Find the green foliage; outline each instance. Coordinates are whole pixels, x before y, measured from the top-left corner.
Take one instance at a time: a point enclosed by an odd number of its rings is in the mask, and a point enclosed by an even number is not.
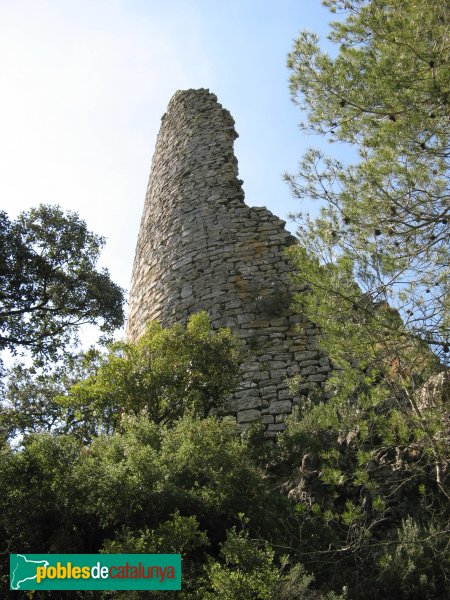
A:
[[[253,600],[257,599],[264,600],[270,600],[273,596],[279,580],[278,570],[274,564],[274,551],[266,545],[259,546],[244,534],[238,534],[234,528],[228,532],[226,541],[222,544],[221,553],[225,564],[223,565],[218,562],[211,562],[208,567],[208,574],[213,593],[207,595],[206,598],[219,598],[225,600]]]
[[[383,582],[386,589],[400,599],[412,598],[429,599],[439,597],[443,590],[443,582],[433,567],[433,562],[443,563],[448,572],[450,565],[450,554],[448,550],[448,535],[432,525],[426,528],[410,517],[406,517],[397,532],[397,544],[393,547],[388,547],[380,559],[380,565],[383,575]]]
[[[106,270],[97,271],[95,267],[104,242],[103,238],[88,231],[85,223],[74,213],[64,213],[57,207],[43,205],[22,214],[12,222],[4,211],[0,213],[0,350],[8,349],[15,354],[25,348],[36,356],[47,356],[54,358],[65,351],[81,324],[97,324],[103,332],[112,332],[123,324],[123,291],[111,281]]]
[[[292,556],[313,571],[319,586],[331,584],[333,588],[348,587],[350,597],[379,598],[443,598],[449,571],[448,557],[449,513],[444,483],[436,480],[436,464],[427,453],[431,443],[417,443],[411,427],[407,441],[402,441],[403,433],[382,438],[379,425],[386,420],[382,413],[370,413],[370,419],[355,400],[353,411],[343,412],[340,403],[333,400],[318,404],[304,415],[290,420],[286,432],[279,437],[279,448],[284,461],[276,467],[291,474],[282,487],[295,504],[294,513],[287,521],[291,536],[290,547]],[[328,417],[331,411],[339,417],[335,420]],[[404,520],[416,523],[404,528]],[[389,418],[389,408],[387,404],[383,408]],[[359,426],[366,418],[368,422],[366,427]],[[349,414],[353,417],[351,423],[346,421]],[[338,561],[339,571],[333,568]],[[402,562],[402,570],[395,562]],[[410,540],[412,530],[416,536]]]
[[[70,379],[41,380],[36,388],[30,374],[18,372],[16,396],[27,409],[26,395],[43,399],[42,404],[30,402],[22,429],[23,439],[20,447],[2,446],[0,462],[0,550],[11,552],[181,552],[183,556],[183,598],[270,598],[277,599],[338,598],[344,587],[352,598],[439,597],[445,584],[448,566],[444,560],[448,535],[448,502],[436,478],[437,451],[444,457],[445,439],[438,417],[428,418],[425,432],[420,421],[414,420],[399,400],[392,411],[393,392],[374,376],[355,379],[343,391],[333,382],[335,393],[327,402],[306,401],[276,444],[264,442],[257,424],[241,434],[233,420],[204,417],[194,402],[179,402],[179,411],[163,422],[157,413],[142,409],[145,395],[124,376],[129,373],[158,382],[172,375],[170,395],[185,394],[195,369],[197,382],[209,381],[208,372],[219,373],[218,360],[232,344],[228,332],[211,332],[204,314],[192,319],[187,329],[152,327],[142,346],[106,357],[91,352],[87,364],[78,368],[88,376],[74,386],[107,384],[107,372],[123,394],[129,393],[129,403],[110,428],[104,427],[104,411],[76,412],[76,405],[70,408],[71,388],[54,424],[43,417],[58,406],[54,399],[55,388],[70,386]],[[220,394],[220,380],[227,386],[230,378],[218,374],[208,394]],[[7,580],[7,555],[1,555],[0,578]],[[217,351],[205,353],[214,368],[201,363],[205,343]],[[104,593],[103,598],[125,598],[123,592]],[[129,597],[160,597],[150,592]],[[170,368],[164,370],[164,355]]]
[[[258,469],[248,462],[246,446],[240,441],[235,424],[217,421],[213,418],[194,420],[186,417],[169,428],[158,426],[144,417],[124,419],[122,433],[97,438],[89,447],[89,451],[73,467],[74,478],[77,482],[79,500],[90,519],[95,517],[101,527],[115,529],[122,523],[134,528],[153,527],[179,509],[186,515],[195,515],[203,527],[208,530],[210,538],[217,539],[226,523],[232,524],[236,513],[252,505],[255,522],[264,520],[266,516],[257,501],[266,495],[265,486]]]
[[[300,164],[298,177],[287,177],[298,197],[317,199],[323,203],[321,214],[315,221],[301,215],[300,240],[310,254],[327,263],[333,262],[340,268],[320,288],[314,277],[311,284],[316,289],[341,295],[341,309],[337,314],[352,318],[351,301],[364,313],[364,300],[386,304],[400,311],[406,328],[432,345],[443,359],[449,348],[449,243],[448,166],[450,127],[448,119],[450,67],[448,24],[450,15],[447,0],[429,0],[403,3],[391,0],[328,0],[325,5],[342,14],[340,20],[332,24],[330,38],[338,47],[334,58],[321,50],[317,36],[307,32],[301,33],[289,57],[292,98],[308,113],[304,129],[353,146],[358,159],[354,164],[347,165],[311,149]],[[348,278],[355,277],[362,293],[353,285],[344,286]]]
[[[170,427],[158,425],[143,417],[125,417],[121,433],[98,437],[88,445],[71,435],[34,434],[26,437],[23,447],[17,452],[5,446],[1,451],[0,470],[0,536],[3,541],[0,550],[10,547],[8,552],[88,552],[151,549],[155,551],[180,551],[186,554],[188,573],[200,575],[205,550],[210,542],[215,547],[224,538],[226,528],[238,522],[237,514],[246,511],[251,529],[269,532],[277,526],[272,512],[278,501],[271,497],[263,472],[250,461],[246,443],[241,440],[236,424],[211,418],[196,420],[186,417]],[[6,572],[6,563],[1,570]]]
[[[107,356],[94,350],[62,367],[51,369],[15,367],[7,389],[8,406],[3,406],[1,421],[3,437],[13,439],[13,446],[3,445],[0,463],[0,536],[8,552],[93,552],[123,548],[186,553],[185,580],[186,591],[200,581],[205,550],[211,542],[216,546],[236,520],[236,513],[249,508],[251,527],[259,528],[268,523],[271,503],[263,474],[251,459],[246,440],[242,440],[235,424],[202,417],[237,385],[239,346],[227,330],[212,332],[206,313],[192,316],[186,328],[176,326],[165,330],[155,323],[137,345],[116,344]],[[17,433],[24,435],[20,447],[14,437]],[[7,567],[4,563],[1,578],[6,578]],[[267,496],[267,507],[258,504]]]
[[[84,378],[95,372],[101,354],[98,350],[92,349],[83,355],[77,354],[66,357],[63,363],[47,364],[42,368],[34,364],[28,367],[18,363],[9,370],[5,385],[4,398],[0,407],[0,439],[18,444],[18,436],[41,432],[64,433],[77,432],[80,428],[85,431],[85,423],[80,420],[81,416],[78,411],[69,407],[63,407],[57,397],[66,394],[71,387]]]
[[[80,541],[76,526],[67,526],[73,519],[72,505],[76,503],[76,490],[72,489],[66,476],[71,470],[81,451],[81,443],[74,438],[65,436],[53,437],[49,434],[28,437],[21,452],[15,452],[6,446],[0,452],[0,525],[2,546],[10,546],[10,552],[15,552],[14,547],[19,552],[43,552],[44,546],[48,552],[57,552],[56,548],[64,547],[71,548],[76,552],[80,547]]]
[[[84,523],[79,535],[89,534],[88,539],[108,530],[115,531],[122,525],[136,529],[153,528],[180,509],[186,515],[195,515],[208,529],[210,535],[220,535],[226,522],[231,526],[236,514],[251,506],[255,522],[266,519],[264,501],[267,491],[261,472],[247,458],[246,444],[241,441],[235,424],[214,419],[194,420],[187,417],[168,428],[159,426],[145,418],[124,418],[122,433],[99,437],[87,446],[72,436],[33,435],[26,438],[23,448],[19,451],[3,448],[1,465],[2,539],[15,539],[22,534],[21,542],[27,540],[26,548],[52,545],[54,532],[67,521],[67,532],[74,532],[78,529],[70,519],[76,514],[78,524]],[[42,528],[33,533],[32,515],[41,514],[44,506],[51,510],[54,527],[48,528],[49,523],[42,519]],[[21,526],[20,514],[25,521]]]
[[[177,325],[164,329],[157,323],[150,324],[147,331],[136,344],[122,342],[114,344],[93,375],[73,386],[66,396],[58,398],[61,404],[76,411],[87,425],[86,435],[90,435],[97,430],[108,432],[115,431],[122,414],[145,414],[156,423],[164,424],[171,423],[184,414],[190,414],[198,418],[205,416],[214,408],[234,389],[238,382],[240,347],[237,341],[227,329],[212,332],[208,316],[204,312],[191,316],[186,327]]]
[[[202,574],[200,563],[204,560],[204,551],[210,544],[206,532],[202,531],[195,516],[183,517],[177,510],[168,520],[163,522],[153,530],[146,528],[136,531],[125,529],[112,540],[107,540],[104,544],[101,551],[105,553],[181,553],[183,558],[182,567],[183,592],[165,592],[161,594],[161,598],[181,598],[189,597],[189,592],[197,589],[201,586]],[[112,594],[106,592],[103,597],[126,598],[130,597],[130,592]],[[149,592],[147,597],[154,598],[159,594]],[[137,598],[143,597],[143,593],[134,593]]]
[[[347,585],[351,597],[378,598],[443,598],[449,574],[442,540],[448,537],[449,476],[448,395],[443,382],[431,399],[430,390],[440,372],[446,381],[444,362],[449,359],[449,243],[448,166],[450,130],[448,112],[450,70],[449,7],[446,1],[400,2],[393,0],[328,0],[324,3],[341,18],[331,25],[330,40],[337,45],[332,57],[321,49],[316,35],[303,31],[289,56],[292,97],[308,114],[303,129],[344,144],[353,151],[354,163],[340,161],[310,149],[301,161],[298,175],[287,177],[297,197],[318,200],[322,207],[316,219],[300,213],[299,245],[290,249],[295,281],[307,292],[297,295],[296,307],[321,328],[317,343],[336,367],[322,392],[304,402],[280,441],[280,450],[292,474],[284,489],[297,504],[297,557],[308,568],[310,563],[319,584],[330,578],[330,569],[339,561],[339,571],[333,572],[334,586]]]
[[[207,567],[208,582],[213,591],[205,594],[204,599],[211,600],[215,598],[227,600],[299,600],[318,599],[329,600],[343,600],[346,595],[338,595],[331,593],[322,594],[309,588],[315,578],[308,574],[301,563],[290,565],[286,557],[281,557],[281,562],[277,564],[274,551],[267,542],[262,542],[251,539],[245,530],[238,532],[233,528],[227,532],[227,538],[221,546],[221,553],[222,562],[211,559]]]
[[[147,528],[136,532],[126,529],[113,540],[107,540],[103,546],[103,553],[182,553],[185,559],[186,554],[194,551],[201,547],[210,545],[206,533],[199,529],[199,524],[195,516],[182,517],[177,510],[170,519],[160,524],[155,530],[151,531]]]

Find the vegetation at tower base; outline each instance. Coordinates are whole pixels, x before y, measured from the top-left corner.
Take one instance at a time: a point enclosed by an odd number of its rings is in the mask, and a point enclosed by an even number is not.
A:
[[[419,422],[399,404],[395,411],[382,383],[367,379],[352,404],[336,395],[327,403],[310,397],[275,443],[264,438],[262,425],[254,424],[243,433],[232,419],[217,419],[204,412],[236,384],[240,348],[227,331],[211,331],[205,313],[193,316],[185,329],[178,325],[165,329],[153,324],[138,344],[115,345],[106,357],[91,353],[78,370],[83,379],[76,383],[60,376],[54,388],[41,378],[31,386],[29,377],[14,382],[24,405],[27,392],[31,406],[40,392],[46,397],[39,410],[28,412],[21,445],[3,443],[0,452],[0,492],[1,586],[7,588],[8,577],[7,552],[182,552],[183,561],[183,598],[275,599],[326,598],[445,598],[448,581],[448,506],[436,479],[436,457]],[[59,405],[55,427],[49,427],[45,415],[48,405],[51,413]],[[443,432],[442,424],[428,419],[426,434]],[[449,452],[444,440],[435,434],[436,452]],[[105,598],[122,598],[123,593],[106,593]],[[74,597],[96,597],[87,592]]]
[[[111,333],[123,324],[123,291],[111,281],[106,270],[95,270],[104,239],[89,231],[84,221],[75,213],[64,213],[59,207],[41,205],[21,214],[12,222],[4,211],[0,211],[0,350],[8,350],[15,354],[27,349],[35,357],[47,357],[53,359],[62,354],[73,340],[81,324],[97,324],[104,333]]]
[[[115,406],[114,389],[106,387],[106,371],[116,384],[119,392],[129,399],[117,420],[105,418],[105,403],[89,413],[80,412],[78,424],[69,423],[65,429],[25,434],[20,447],[3,444],[0,450],[0,491],[1,583],[6,589],[8,580],[7,553],[58,552],[182,552],[184,556],[184,597],[216,597],[225,578],[238,580],[245,571],[244,581],[263,581],[267,573],[272,575],[265,588],[275,593],[275,581],[289,589],[290,580],[302,581],[302,589],[307,589],[310,581],[298,567],[289,578],[290,569],[279,561],[264,539],[282,541],[281,531],[284,517],[289,511],[289,501],[273,489],[273,483],[261,464],[257,447],[253,444],[256,434],[243,437],[234,421],[203,416],[213,393],[217,401],[229,390],[238,368],[238,347],[227,331],[211,332],[204,314],[192,317],[186,330],[177,325],[164,331],[155,325],[133,350],[126,344],[122,358],[115,353],[97,364],[97,379],[92,374],[69,390],[64,402],[65,409],[73,401],[71,416],[79,409],[78,390],[83,383]],[[175,411],[154,410],[151,405],[155,398],[152,385],[165,402],[180,400]],[[233,539],[240,549],[229,558]],[[220,563],[220,547],[228,539],[221,550],[227,565]],[[222,357],[222,369],[218,371],[217,358]],[[91,598],[91,593],[80,593],[78,597]],[[35,598],[47,597],[45,593],[36,593]],[[286,598],[299,597],[290,591]],[[80,422],[84,417],[88,424],[85,428]],[[141,403],[146,393],[149,404]],[[122,597],[118,593],[104,597]]]
[[[195,418],[203,418],[216,408],[238,383],[240,374],[239,365],[241,343],[226,329],[212,332],[207,313],[198,313],[190,318],[186,327],[176,325],[165,329],[155,322],[150,324],[146,333],[136,344],[121,342],[111,344],[107,352],[91,349],[83,355],[72,356],[66,363],[44,371],[37,369],[34,365],[28,368],[18,364],[11,371],[6,386],[5,400],[0,413],[0,434],[5,441],[12,441],[18,435],[33,433],[72,434],[86,442],[101,434],[115,433],[123,415],[145,415],[157,424],[168,424],[187,414]]]
[[[112,345],[108,355],[101,361],[95,373],[72,387],[66,397],[60,399],[61,403],[80,412],[82,423],[91,423],[91,432],[85,431],[88,436],[98,433],[115,431],[120,420],[121,414],[136,415],[146,413],[151,420],[158,424],[172,423],[183,415],[189,414],[195,418],[203,418],[219,405],[228,394],[233,391],[239,380],[239,370],[240,344],[226,328],[213,333],[207,314],[203,312],[191,316],[185,328],[178,324],[164,330],[156,321],[150,324],[146,332],[136,344],[120,342]]]

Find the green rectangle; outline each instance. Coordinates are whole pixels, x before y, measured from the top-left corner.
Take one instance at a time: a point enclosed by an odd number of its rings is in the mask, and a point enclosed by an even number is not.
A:
[[[181,554],[176,554],[10,554],[10,590],[181,590]]]

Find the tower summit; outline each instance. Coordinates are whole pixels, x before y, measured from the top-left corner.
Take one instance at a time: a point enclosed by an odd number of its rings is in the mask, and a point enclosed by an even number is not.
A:
[[[298,373],[304,375],[300,393],[304,393],[325,380],[330,367],[327,359],[320,356],[315,347],[316,328],[290,310],[292,290],[288,275],[291,269],[283,250],[296,241],[284,228],[285,223],[265,208],[251,208],[246,205],[233,148],[236,134],[233,117],[218,103],[215,95],[204,89],[177,91],[170,101],[158,135],[136,249],[131,286],[127,338],[132,341],[141,337],[149,320],[158,320],[165,326],[178,322],[185,323],[190,314],[206,310],[214,328],[228,326],[245,344],[242,385],[221,410],[222,414],[236,414],[239,424],[259,420],[266,424],[268,438],[283,429],[285,418],[299,398],[289,394],[286,378]]]

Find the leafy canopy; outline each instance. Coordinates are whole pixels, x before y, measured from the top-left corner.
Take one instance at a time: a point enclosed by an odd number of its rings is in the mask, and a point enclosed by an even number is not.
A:
[[[85,222],[74,212],[63,213],[59,207],[41,205],[21,214],[12,222],[4,211],[0,212],[0,350],[9,349],[14,355],[25,348],[35,356],[47,356],[54,358],[65,351],[80,325],[87,324],[98,324],[102,332],[112,332],[123,324],[123,291],[111,281],[107,270],[97,270],[96,265],[105,239],[88,230]]]
[[[154,321],[137,343],[118,342],[109,347],[108,352],[92,349],[83,354],[67,357],[63,363],[42,369],[35,366],[27,367],[20,364],[11,369],[5,385],[4,401],[0,409],[0,437],[7,441],[31,433],[73,434],[86,441],[102,433],[113,433],[120,424],[123,415],[145,415],[157,423],[171,425],[182,416],[188,414],[195,418],[202,418],[219,407],[221,403],[237,386],[240,376],[240,344],[227,329],[212,331],[207,314],[203,312],[192,316],[185,327],[179,324],[165,329]]]
[[[66,395],[58,397],[61,404],[74,412],[77,419],[86,425],[86,434],[101,431],[115,431],[122,414],[146,414],[157,424],[170,424],[186,413],[196,418],[204,417],[234,390],[239,380],[239,367],[240,345],[228,329],[212,331],[207,313],[201,312],[190,317],[186,327],[178,324],[166,329],[156,322],[150,324],[146,333],[135,343],[120,342],[113,345],[108,355],[103,358],[93,374],[73,386]]]

